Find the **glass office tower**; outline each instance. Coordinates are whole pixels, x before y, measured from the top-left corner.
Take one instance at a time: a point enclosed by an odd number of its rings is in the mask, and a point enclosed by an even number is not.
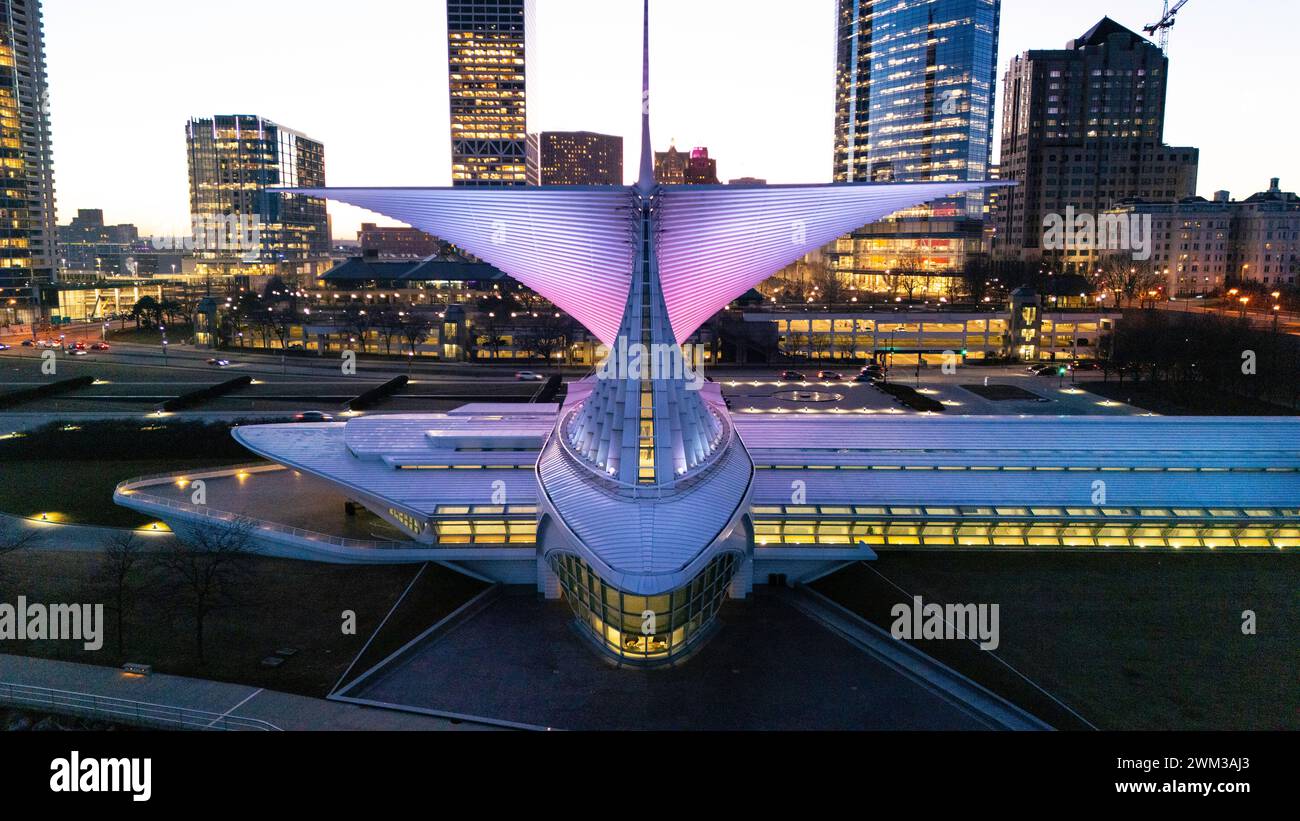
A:
[[[57,278],[55,242],[55,197],[41,6],[39,0],[0,0],[0,178],[4,181],[0,193],[0,324],[28,319],[37,301],[37,285]]]
[[[838,21],[837,98],[834,173],[835,182],[906,183],[987,180],[990,161],[1000,0],[840,0]],[[976,193],[928,203],[838,241],[830,253],[836,267],[866,289],[895,290],[894,276],[901,268],[926,279],[922,292],[943,293],[943,275],[961,271],[967,257],[982,250],[983,195]]]
[[[315,197],[268,193],[267,187],[323,187],[325,183],[324,145],[297,132],[255,115],[220,115],[193,119],[187,125],[191,210],[195,226],[195,258],[199,274],[255,276],[315,274],[328,263],[331,244],[325,200]],[[251,235],[252,224],[232,222],[237,218],[258,219],[258,238]]]
[[[457,186],[510,186],[526,184],[525,0],[448,0],[449,69],[452,153],[452,183]]]

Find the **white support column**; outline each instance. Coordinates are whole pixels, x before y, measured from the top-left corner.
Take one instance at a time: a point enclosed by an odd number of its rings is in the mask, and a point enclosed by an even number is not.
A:
[[[558,600],[561,596],[561,587],[558,577],[551,569],[543,557],[538,555],[537,560],[537,591],[547,600]]]
[[[730,584],[728,593],[730,598],[734,600],[743,600],[752,592],[753,584],[753,572],[754,568],[752,556],[746,556],[741,562]]]

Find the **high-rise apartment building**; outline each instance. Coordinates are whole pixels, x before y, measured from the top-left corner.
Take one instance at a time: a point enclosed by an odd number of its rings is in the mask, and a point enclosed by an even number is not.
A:
[[[324,145],[298,132],[254,115],[220,115],[190,120],[186,127],[196,275],[203,276],[313,276],[328,268],[331,245],[329,221],[323,198],[269,192],[272,187],[325,187]]]
[[[938,182],[986,179],[990,160],[1000,8],[1000,0],[839,0],[834,175],[835,182]],[[839,240],[827,250],[833,266],[862,289],[895,291],[893,275],[903,268],[925,283],[918,289],[913,282],[908,292],[944,293],[950,278],[964,267],[967,258],[982,251],[984,196],[979,193],[954,197],[916,207]]]
[[[526,147],[525,0],[447,0],[453,186],[505,186],[526,184]]]
[[[1032,50],[1013,58],[1004,78],[1005,99],[1000,164],[1003,178],[1019,183],[1002,194],[998,205],[997,254],[1007,257],[1042,261],[1057,269],[1085,272],[1097,263],[1102,251],[1083,242],[1066,248],[1044,248],[1044,220],[1052,214],[1065,218],[1067,213],[1096,215],[1127,199],[1175,201],[1195,195],[1199,154],[1198,149],[1164,145],[1164,124],[1169,59],[1155,45],[1107,17],[1061,50]]]
[[[0,317],[18,319],[30,315],[38,301],[39,285],[57,279],[55,194],[41,7],[39,0],[0,0],[0,179],[4,180],[0,196]]]
[[[529,185],[623,185],[623,137],[590,132],[544,132],[527,135],[527,176]]]

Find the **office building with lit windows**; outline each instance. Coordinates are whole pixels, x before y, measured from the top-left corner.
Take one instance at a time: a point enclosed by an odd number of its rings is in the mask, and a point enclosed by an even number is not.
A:
[[[518,186],[526,184],[526,0],[448,0],[447,8],[453,186],[472,187]]]
[[[544,132],[527,135],[527,176],[529,185],[621,185],[623,181],[623,140],[621,136],[607,135],[590,132]]]
[[[1300,195],[1280,188],[1280,178],[1272,178],[1269,188],[1240,201],[1232,200],[1228,191],[1217,192],[1211,201],[1196,196],[1175,201],[1126,201],[1107,213],[1128,218],[1137,217],[1151,220],[1152,257],[1149,263],[1166,276],[1166,294],[1176,298],[1215,293],[1231,283],[1252,283],[1269,287],[1294,286],[1300,278]]]
[[[186,133],[196,269],[198,276],[248,276],[313,277],[330,267],[331,237],[324,198],[269,190],[276,187],[323,185],[325,178],[324,146],[301,133],[255,115],[220,115],[193,119],[186,125]]]
[[[716,158],[711,158],[707,147],[695,147],[689,152],[679,152],[675,145],[671,145],[667,152],[656,152],[654,158],[654,178],[660,185],[714,185],[719,184]]]
[[[1049,215],[1084,214],[1097,215],[1128,200],[1175,202],[1196,194],[1199,153],[1197,148],[1167,146],[1163,141],[1169,61],[1158,46],[1107,17],[1060,50],[1032,50],[1013,58],[1004,76],[1004,104],[1000,166],[1001,178],[1019,183],[1002,194],[997,204],[997,237],[994,250],[998,256],[1032,261],[1042,260],[1059,271],[1087,272],[1097,265],[1105,251],[1092,246],[1044,249],[1044,219]]]
[[[4,179],[0,197],[0,314],[11,320],[30,318],[38,299],[38,286],[57,279],[55,192],[41,3],[37,0],[0,0],[0,175]]]
[[[989,186],[980,182],[747,186],[666,186],[655,181],[650,139],[647,18],[642,149],[637,184],[630,186],[298,190],[373,210],[447,239],[540,293],[598,337],[611,354],[595,374],[570,383],[562,400],[546,404],[470,404],[448,413],[359,416],[337,423],[240,426],[235,438],[269,464],[124,482],[114,496],[119,503],[162,519],[179,533],[224,525],[242,512],[214,506],[226,482],[286,502],[322,483],[370,512],[403,537],[387,542],[351,540],[268,522],[257,523],[256,538],[266,552],[303,559],[355,563],[436,562],[568,602],[580,634],[614,663],[646,667],[686,660],[717,628],[726,600],[747,597],[755,585],[808,581],[886,550],[1268,550],[1300,548],[1300,458],[1296,420],[1111,417],[936,417],[883,413],[753,415],[729,409],[717,382],[695,379],[683,344],[711,316],[779,269],[853,229],[898,211]],[[191,505],[184,488],[203,477],[209,505]],[[1019,309],[1037,324],[1039,310],[1027,304]]]
[[[884,183],[980,181],[988,179],[1001,0],[840,0],[838,8],[835,142],[833,180]],[[909,291],[929,295],[944,295],[970,256],[982,252],[984,193],[976,191],[919,205],[842,237],[826,250],[831,264],[857,288],[877,292]],[[917,280],[904,289],[894,275],[900,271]]]

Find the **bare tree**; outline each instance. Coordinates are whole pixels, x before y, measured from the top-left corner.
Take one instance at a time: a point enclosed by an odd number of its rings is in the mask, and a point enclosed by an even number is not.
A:
[[[343,320],[344,328],[356,339],[361,343],[361,353],[367,353],[367,335],[373,323],[373,313],[366,310],[365,306],[357,302],[351,302],[343,309]]]
[[[962,286],[970,298],[972,302],[981,303],[990,292],[995,278],[993,264],[987,256],[981,254],[968,257],[962,271],[960,281]]]
[[[144,542],[132,531],[119,531],[109,536],[103,543],[103,557],[95,580],[108,592],[112,599],[111,610],[115,613],[117,633],[117,650],[119,658],[125,656],[125,619],[133,603],[134,583],[143,567],[144,553]]]
[[[414,361],[418,347],[427,340],[432,329],[431,325],[427,317],[416,314],[409,308],[400,315],[400,329],[401,337],[405,342],[410,354],[410,361]]]
[[[1103,261],[1097,279],[1099,289],[1114,293],[1118,307],[1122,307],[1163,284],[1164,280],[1158,269],[1149,263],[1136,262],[1122,255],[1112,255]]]
[[[293,327],[296,323],[297,319],[290,309],[269,313],[267,319],[267,325],[270,332],[279,342],[281,351],[286,351]]]
[[[199,524],[185,538],[178,538],[156,554],[156,561],[163,574],[162,592],[174,612],[193,622],[196,656],[199,665],[205,665],[205,630],[213,614],[238,605],[242,582],[251,574],[252,562],[258,552],[253,543],[252,534],[255,526],[252,520],[242,518],[229,522],[212,521]]]
[[[403,337],[403,319],[398,312],[390,309],[385,309],[376,316],[374,326],[378,337],[384,346],[385,355],[391,355],[394,341],[400,341]]]
[[[806,264],[807,276],[808,280],[813,286],[820,300],[832,305],[843,302],[846,289],[842,275],[823,260],[819,259]]]
[[[905,293],[908,301],[913,301],[917,290],[924,288],[929,278],[924,269],[924,263],[919,253],[912,251],[906,251],[900,257],[892,270],[892,275],[895,279],[892,288],[891,296]]]
[[[549,365],[554,363],[556,354],[566,351],[572,330],[571,320],[565,315],[553,309],[545,313],[540,313],[526,324],[519,335],[518,343],[525,349],[533,353]]]
[[[498,357],[500,350],[507,343],[502,334],[502,327],[494,311],[490,311],[479,316],[480,323],[476,323],[478,342],[484,347],[491,351],[491,359],[495,361]]]

